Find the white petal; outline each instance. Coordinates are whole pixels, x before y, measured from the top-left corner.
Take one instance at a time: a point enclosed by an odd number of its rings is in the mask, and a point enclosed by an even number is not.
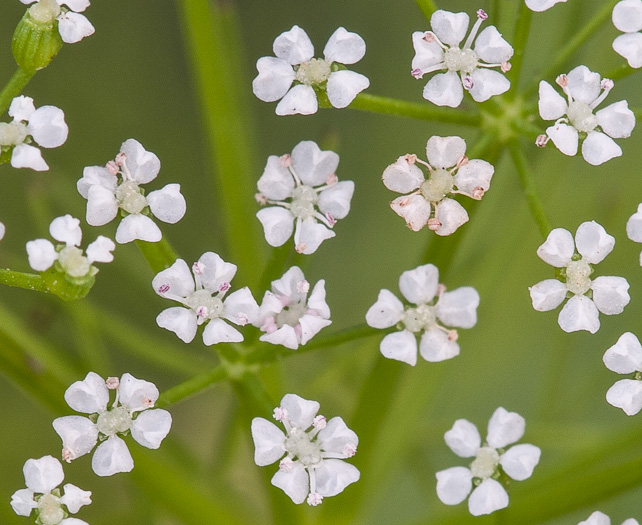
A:
[[[50,224],[49,231],[52,237],[56,240],[64,243],[69,246],[79,246],[82,239],[82,233],[79,219],[75,218],[68,214],[67,215],[55,218]]]
[[[203,332],[203,343],[208,346],[224,342],[243,342],[243,337],[241,333],[233,327],[221,319],[212,319],[207,324]]]
[[[443,293],[436,311],[437,316],[441,322],[450,327],[471,328],[477,323],[477,307],[479,306],[480,298],[478,293],[473,287],[461,287],[449,292]]]
[[[411,270],[403,272],[399,280],[399,288],[403,296],[410,302],[417,305],[425,304],[431,302],[436,294],[439,281],[439,271],[436,266],[430,264],[426,264]]]
[[[443,61],[444,56],[444,52],[440,45],[434,40],[428,43],[425,38],[426,32],[418,32],[413,32],[412,37],[413,46],[416,54],[413,58],[411,66],[412,70],[418,69],[423,71],[431,69],[435,66]]]
[[[359,441],[356,433],[349,429],[341,417],[334,417],[328,421],[325,427],[321,430],[317,436],[317,442],[323,452],[335,454],[342,457],[350,457],[353,451],[357,448]],[[350,453],[346,454],[346,447],[350,449]]]
[[[575,249],[575,243],[572,235],[568,230],[561,228],[556,228],[551,231],[547,237],[546,241],[538,248],[537,255],[545,262],[552,266],[559,268],[566,267],[570,262]]]
[[[595,264],[600,262],[614,249],[615,239],[607,233],[603,227],[594,221],[588,221],[581,224],[576,231],[575,240],[578,252],[580,253],[585,261],[591,264]]]
[[[425,180],[422,170],[413,163],[408,163],[405,155],[399,157],[395,163],[388,166],[384,171],[382,177],[383,183],[389,190],[404,194],[406,194],[418,189]]]
[[[442,10],[438,10],[433,13],[430,21],[432,30],[441,41],[442,43],[457,47],[466,35],[469,23],[469,16],[465,13],[454,13]]]
[[[538,107],[540,116],[544,120],[555,120],[565,115],[568,108],[566,100],[546,81],[540,81],[539,86],[539,94]]]
[[[612,14],[612,20],[615,27],[619,30],[626,33],[633,33],[642,30],[642,3],[638,0],[622,0],[615,5]]]
[[[321,279],[316,283],[310,295],[308,302],[308,314],[315,314],[325,319],[329,319],[330,315],[330,310],[326,301],[325,280]]]
[[[27,489],[19,489],[13,495],[10,504],[15,513],[20,516],[29,516],[32,510],[38,506],[37,502],[34,499],[34,491]]]
[[[493,479],[485,479],[479,486],[474,489],[470,496],[468,503],[470,513],[474,516],[486,515],[508,506],[509,500],[508,494],[500,483]]]
[[[630,136],[635,126],[635,116],[628,106],[627,101],[620,101],[610,105],[596,113],[597,122],[604,132],[612,138],[626,138]]]
[[[6,229],[4,224],[0,222],[0,239],[1,241],[4,237],[6,232]]]
[[[603,357],[603,361],[607,368],[620,374],[631,374],[637,371],[642,371],[642,346],[636,336],[630,332],[626,332],[619,338],[617,342],[606,351]]]
[[[316,315],[304,315],[299,320],[301,331],[300,344],[304,345],[323,328],[330,325],[331,321],[320,317]]]
[[[605,134],[591,130],[582,144],[582,154],[585,160],[592,165],[600,165],[614,158],[622,155],[622,151],[619,145],[612,139]]]
[[[174,224],[184,217],[186,210],[186,201],[180,191],[180,184],[169,184],[159,190],[153,191],[147,195],[147,201],[153,215],[160,220],[170,224]]]
[[[224,302],[224,318],[238,325],[253,324],[257,321],[259,314],[259,307],[251,292],[248,287],[244,287],[227,296]]]
[[[565,304],[558,317],[558,322],[561,328],[568,333],[581,330],[586,330],[592,333],[598,332],[600,326],[598,310],[593,300],[583,295],[582,296],[576,295]]]
[[[631,216],[627,222],[626,229],[628,238],[633,241],[638,242],[642,242],[642,203],[638,205],[638,209],[636,213]]]
[[[47,171],[49,168],[44,160],[40,151],[38,148],[27,144],[20,144],[13,149],[11,160],[11,166],[15,168],[29,168],[35,171]]]
[[[435,168],[450,168],[455,166],[462,158],[465,154],[466,148],[466,143],[462,138],[455,136],[444,137],[432,136],[427,140],[426,151],[427,159],[430,165]]]
[[[282,399],[280,405],[283,408],[287,410],[288,418],[292,425],[302,430],[309,428],[312,424],[314,418],[317,414],[320,408],[319,402],[307,400],[295,394],[286,394]]]
[[[306,293],[302,293],[298,289],[301,282],[305,281],[305,277],[301,269],[297,266],[293,266],[287,270],[283,276],[279,279],[272,281],[271,286],[274,293],[291,298],[297,297],[297,300],[304,299]]]
[[[305,254],[313,254],[324,240],[334,237],[336,234],[325,226],[313,218],[298,221],[295,230],[294,241],[297,252]]]
[[[162,311],[155,319],[159,327],[167,329],[173,332],[185,343],[190,343],[195,337],[197,329],[197,317],[194,312],[183,307],[172,307]]]
[[[111,436],[106,441],[99,445],[94,454],[92,460],[92,470],[99,476],[110,476],[117,473],[126,472],[130,472],[134,466],[132,457],[124,441],[117,436]]]
[[[638,33],[629,33],[618,36],[614,40],[612,46],[615,51],[626,59],[630,67],[634,68],[638,68],[642,67],[642,34]]]
[[[80,194],[87,199],[90,187],[97,184],[103,186],[108,189],[113,193],[116,189],[117,185],[117,177],[109,172],[106,168],[99,166],[89,166],[84,168],[83,173],[83,177],[77,181],[77,188]]]
[[[568,290],[565,284],[555,279],[549,279],[542,281],[529,288],[531,298],[534,309],[538,311],[548,311],[557,308],[564,300]]]
[[[36,239],[36,240],[26,242],[26,249],[28,256],[29,264],[33,270],[40,271],[45,271],[50,268],[58,257],[58,255],[52,243],[45,239]]]
[[[326,459],[321,464],[314,472],[316,479],[316,492],[324,497],[328,497],[336,495],[343,491],[349,485],[360,479],[360,473],[358,469],[350,464],[338,459]]]
[[[473,423],[465,419],[459,419],[454,423],[452,428],[446,432],[444,437],[446,443],[453,452],[460,457],[466,458],[475,456],[481,445],[481,437],[477,428]]]
[[[562,123],[558,123],[553,126],[548,127],[546,130],[546,134],[550,137],[556,147],[564,154],[569,156],[573,156],[577,154],[579,141],[579,136],[576,128]]]
[[[41,147],[48,148],[53,148],[61,146],[66,141],[68,134],[68,127],[64,119],[64,112],[59,108],[52,106],[42,106],[35,111],[29,119],[28,130],[35,140]]]
[[[171,415],[168,411],[161,409],[155,409],[153,410],[147,410],[141,413],[133,422],[131,430],[133,439],[143,446],[150,449],[158,449],[162,441],[169,433],[172,421]]]
[[[435,232],[437,235],[444,236],[450,235],[469,220],[468,214],[461,204],[454,200],[449,198],[446,198],[440,202],[436,209],[435,218],[442,224]]]
[[[275,110],[275,114],[282,116],[287,115],[300,114],[307,115],[316,113],[318,109],[318,103],[315,92],[311,86],[301,84],[291,88],[278,104]]]
[[[396,296],[386,289],[382,289],[379,293],[376,303],[370,307],[366,314],[366,321],[368,325],[374,328],[384,329],[395,325],[403,318],[404,312],[404,306]]]
[[[458,107],[461,103],[463,99],[463,87],[459,78],[456,73],[452,72],[438,74],[432,77],[428,82],[423,91],[423,97],[436,105],[441,106]]]
[[[322,213],[331,215],[333,219],[342,219],[346,217],[350,210],[350,205],[355,186],[353,181],[341,181],[324,190],[319,193],[317,205]]]
[[[574,100],[584,102],[588,104],[592,103],[600,95],[600,75],[590,71],[585,65],[580,65],[567,74],[568,80],[568,88]]]
[[[261,100],[267,102],[273,102],[282,98],[287,92],[295,79],[296,75],[291,65],[287,62],[279,58],[271,57],[261,57],[257,62],[256,66],[258,71],[258,75],[252,82],[253,93]]]
[[[114,257],[112,253],[115,249],[115,243],[110,239],[101,235],[94,242],[90,243],[86,250],[87,257],[90,263],[97,262],[107,263],[112,262]]]
[[[295,24],[290,30],[282,33],[275,40],[273,46],[273,50],[276,56],[286,61],[290,64],[294,65],[309,61],[314,56],[314,48],[306,32]]]
[[[97,442],[99,433],[96,426],[92,421],[85,417],[77,416],[64,416],[54,420],[52,424],[55,431],[61,438],[63,443],[63,449],[68,452],[70,461],[89,453],[95,446]]]
[[[477,102],[483,102],[494,96],[502,94],[506,92],[510,89],[510,81],[502,74],[496,71],[482,68],[477,68],[471,75],[473,83],[473,87],[468,90],[472,97]]]
[[[609,517],[600,511],[596,511],[591,514],[587,520],[578,523],[578,525],[611,525],[611,521]]]
[[[509,412],[502,407],[498,407],[489,420],[487,440],[489,446],[496,449],[505,447],[510,444],[517,442],[524,435],[525,429],[525,421],[523,417],[514,412]]]
[[[468,468],[462,467],[453,467],[436,473],[437,483],[436,490],[439,498],[445,505],[457,505],[466,499],[472,488],[472,473]]]
[[[152,383],[145,380],[135,378],[130,373],[124,373],[121,378],[118,390],[120,404],[128,408],[131,413],[147,409],[155,403],[159,396],[159,392],[156,386]]]
[[[491,64],[500,64],[509,61],[514,52],[512,46],[504,39],[495,26],[489,26],[482,30],[475,40],[474,50],[482,61]]]
[[[87,198],[88,200],[86,217],[87,223],[93,226],[101,226],[108,223],[115,218],[118,212],[119,206],[113,191],[97,184],[88,187]]]
[[[405,330],[386,335],[380,344],[380,351],[384,357],[404,362],[415,367],[417,360],[417,342],[414,334]]]
[[[162,238],[162,233],[156,224],[147,216],[139,214],[130,214],[121,221],[117,229],[115,239],[120,244],[127,243],[137,239],[148,242],[159,242]]]
[[[58,18],[59,25],[58,26],[60,35],[64,43],[74,43],[78,42],[84,38],[91,35],[95,32],[95,28],[87,18],[83,15],[69,11],[68,12],[61,14]]]
[[[91,498],[91,491],[85,491],[71,484],[65,484],[63,488],[64,490],[64,494],[60,500],[68,509],[72,513],[77,513],[81,507],[92,503]]]
[[[44,494],[50,493],[56,487],[61,484],[64,478],[64,473],[60,461],[50,456],[45,456],[39,459],[28,459],[24,465],[23,471],[27,487],[34,492]]]
[[[637,414],[642,408],[642,381],[629,379],[625,379],[616,382],[607,392],[606,397],[608,403],[623,410],[629,416]]]
[[[365,54],[366,50],[366,44],[362,37],[355,33],[349,32],[340,26],[330,37],[323,51],[325,60],[332,62],[337,62],[343,64],[353,64],[361,60]]]
[[[550,8],[554,5],[561,2],[565,2],[568,0],[526,0],[526,5],[532,10],[537,12],[541,12],[546,10]]]
[[[126,164],[134,180],[141,185],[149,182],[156,178],[160,169],[160,159],[153,153],[145,150],[143,146],[134,139],[129,139],[121,145],[121,153],[126,154]]]
[[[152,287],[159,295],[164,296],[167,294],[180,297],[185,298],[195,291],[194,281],[191,273],[187,265],[183,259],[177,259],[173,265],[157,274],[152,281]]]
[[[292,196],[292,192],[295,186],[295,183],[292,175],[288,169],[282,165],[280,157],[272,155],[268,159],[262,175],[257,183],[258,190],[265,195],[268,199],[278,201],[284,200]]]
[[[262,335],[259,339],[266,342],[277,345],[281,345],[292,350],[296,350],[299,345],[299,339],[293,327],[288,325],[284,325],[273,333]]]
[[[457,342],[449,340],[447,332],[436,328],[428,330],[422,335],[419,348],[421,356],[427,361],[432,362],[440,362],[457,356],[460,352],[460,348]]]
[[[628,293],[629,284],[625,278],[612,276],[601,276],[592,281],[593,299],[595,305],[600,312],[609,315],[613,315],[621,313],[630,301],[630,297]]]
[[[391,209],[405,220],[409,228],[414,231],[419,231],[426,225],[430,217],[431,210],[431,206],[422,195],[418,194],[402,196],[393,200],[390,204]]]
[[[369,79],[364,75],[348,70],[340,70],[330,74],[327,83],[327,95],[329,100],[333,107],[338,108],[344,108],[348,106],[360,92],[368,88],[370,84]]]
[[[13,99],[9,108],[8,113],[15,121],[28,121],[33,113],[36,111],[33,98],[25,96],[18,96]]]
[[[292,168],[303,183],[310,186],[319,186],[325,184],[330,176],[334,175],[338,166],[339,161],[339,157],[335,152],[327,150],[321,150],[315,142],[311,141],[302,141],[297,144],[292,151]]]
[[[494,173],[494,169],[493,165],[483,160],[477,159],[472,159],[466,164],[460,167],[454,177],[455,184],[458,190],[475,199],[474,190],[482,189],[484,193],[489,189],[491,180]]]
[[[286,437],[282,431],[275,425],[271,422],[263,418],[257,417],[252,420],[251,427],[251,433],[255,447],[254,460],[258,466],[265,466],[273,463],[281,458],[284,454],[284,444]]]
[[[226,262],[217,254],[213,252],[205,252],[199,259],[199,263],[205,267],[200,277],[203,287],[213,293],[220,291],[220,287],[231,282],[235,275],[237,270],[237,266],[231,263]]]
[[[308,473],[297,460],[292,465],[292,471],[286,472],[280,470],[272,477],[271,484],[283,490],[292,500],[296,504],[300,504],[304,502],[309,492],[309,480]]]
[[[65,392],[64,396],[65,400],[70,407],[76,411],[87,414],[93,414],[102,412],[106,410],[109,399],[109,392],[103,378],[94,372],[89,372],[84,380],[74,382]]]
[[[75,518],[70,517],[62,520],[59,525],[89,525],[88,523],[83,520],[82,520]]]
[[[527,479],[531,476],[535,467],[539,462],[541,454],[541,450],[537,447],[531,444],[519,444],[512,447],[500,457],[500,463],[503,469],[509,476],[515,480],[520,481]]]

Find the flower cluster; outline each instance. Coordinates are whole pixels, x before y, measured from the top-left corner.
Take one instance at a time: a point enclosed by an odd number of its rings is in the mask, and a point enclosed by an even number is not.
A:
[[[632,379],[623,379],[616,382],[607,392],[606,399],[612,405],[621,409],[629,416],[637,414],[642,408],[642,346],[636,336],[629,332],[625,332],[615,344],[606,351],[603,357],[604,363],[608,369],[617,373],[630,375]]]
[[[38,23],[45,25],[51,24],[56,20],[59,33],[62,40],[66,43],[75,43],[94,33],[95,29],[86,17],[80,13],[84,11],[90,4],[90,0],[19,0],[24,4],[34,4],[29,10],[30,17]]]
[[[630,67],[634,68],[638,68],[642,67],[642,32],[642,0],[623,0],[614,6],[612,14],[612,21],[616,28],[625,34],[616,37],[613,42],[612,46],[615,51],[626,59]]]

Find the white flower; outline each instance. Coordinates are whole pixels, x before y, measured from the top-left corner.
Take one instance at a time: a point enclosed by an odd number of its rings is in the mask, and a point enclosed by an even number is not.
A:
[[[636,336],[630,332],[626,332],[618,339],[617,343],[608,349],[604,355],[603,360],[607,368],[617,373],[630,375],[631,378],[618,381],[607,391],[606,398],[610,404],[621,409],[629,416],[637,414],[642,408],[642,346]]]
[[[198,326],[207,323],[203,331],[203,341],[207,346],[223,342],[240,342],[244,340],[241,333],[223,320],[242,326],[256,321],[258,314],[258,306],[249,289],[245,287],[236,291],[223,300],[230,287],[230,283],[237,270],[235,265],[224,261],[214,252],[206,252],[193,264],[191,273],[185,261],[180,258],[170,267],[157,274],[152,281],[153,289],[161,296],[181,303],[185,307],[171,307],[161,312],[156,319],[158,325],[175,333],[182,341],[189,343],[194,339]]]
[[[406,194],[393,200],[389,205],[397,214],[406,220],[408,227],[414,231],[419,231],[426,225],[437,234],[443,236],[450,235],[468,220],[468,213],[458,202],[448,196],[452,194],[463,194],[478,201],[489,188],[495,168],[486,161],[477,159],[470,160],[465,156],[466,144],[461,137],[441,137],[433,136],[428,140],[426,148],[427,163],[419,160],[416,155],[407,155],[399,157],[397,162],[387,167],[382,176],[384,185],[389,189],[396,192]],[[429,174],[427,179],[415,163],[423,164],[427,169]]]
[[[613,49],[619,54],[627,59],[629,66],[633,68],[638,68],[642,67],[642,33],[639,32],[642,30],[642,0],[623,0],[615,5],[612,14],[612,19],[613,23],[617,29],[625,33],[615,38],[612,45]]]
[[[90,0],[19,0],[24,4],[30,4],[37,2],[29,11],[31,17],[35,20],[44,24],[53,22],[54,20],[58,20],[58,30],[62,39],[66,43],[76,43],[95,32],[95,28],[84,15],[78,14],[85,10],[90,4]]]
[[[442,106],[458,107],[463,99],[463,89],[469,91],[473,99],[478,102],[486,101],[493,96],[505,93],[510,87],[510,82],[505,76],[488,68],[499,67],[504,73],[510,69],[509,61],[513,54],[513,48],[502,37],[494,25],[483,30],[476,39],[474,49],[472,48],[473,42],[483,21],[487,19],[487,15],[481,8],[477,13],[477,20],[463,46],[459,47],[465,36],[469,25],[469,16],[465,13],[454,13],[442,10],[435,11],[431,17],[431,32],[414,32],[412,36],[415,55],[412,61],[412,74],[416,79],[437,70],[448,70],[432,77],[424,88],[423,97],[437,105]]]
[[[111,252],[116,248],[112,240],[104,236],[100,236],[86,248],[86,257],[79,247],[82,239],[82,233],[79,220],[68,214],[52,220],[49,230],[52,237],[63,244],[56,246],[45,238],[27,242],[26,247],[30,266],[35,270],[41,272],[48,270],[57,262],[58,269],[73,278],[82,278],[95,275],[98,270],[93,266],[94,262],[108,263],[114,260]]]
[[[325,417],[317,414],[320,406],[318,402],[306,400],[294,394],[286,394],[281,401],[281,406],[274,410],[274,418],[285,426],[285,433],[268,420],[258,417],[252,420],[251,430],[255,448],[254,462],[259,466],[266,466],[279,460],[279,470],[272,478],[272,485],[282,489],[297,505],[307,501],[310,506],[320,505],[323,498],[339,494],[350,484],[359,480],[360,474],[357,468],[341,460],[355,455],[358,443],[358,436],[347,427],[342,418],[336,417],[326,421]]]
[[[325,46],[323,59],[314,58],[314,48],[308,36],[304,30],[296,25],[276,38],[272,47],[276,57],[262,57],[257,62],[258,75],[253,81],[253,92],[261,101],[272,102],[281,99],[276,108],[276,115],[315,114],[318,108],[317,95],[326,96],[331,105],[336,108],[343,108],[348,106],[358,94],[369,86],[369,80],[365,76],[343,68],[342,64],[355,64],[365,55],[366,47],[364,40],[358,35],[347,31],[341,26],[332,35]]]
[[[267,243],[275,247],[283,245],[294,233],[294,241],[297,252],[305,254],[315,253],[322,241],[336,235],[331,229],[337,220],[346,217],[350,209],[350,202],[355,189],[353,181],[339,181],[335,173],[340,157],[332,151],[322,151],[314,141],[303,141],[296,145],[291,155],[287,154],[281,157],[269,156],[264,172],[258,182],[259,193],[256,197],[259,203],[275,205],[260,210],[257,215],[264,228]]]
[[[86,220],[91,226],[100,226],[108,223],[116,217],[119,209],[125,214],[116,231],[116,243],[126,243],[137,239],[149,242],[157,242],[161,240],[162,234],[159,228],[148,216],[149,212],[158,219],[167,223],[174,224],[184,216],[186,209],[186,202],[180,191],[180,184],[170,184],[145,196],[139,186],[150,182],[156,178],[160,169],[160,161],[154,153],[146,151],[140,143],[132,138],[123,143],[119,154],[114,162],[110,162],[104,167],[94,166],[84,168],[83,177],[76,182],[79,193],[88,200]]]
[[[473,287],[462,287],[446,293],[445,286],[439,284],[438,269],[431,263],[403,273],[399,280],[399,287],[404,298],[415,306],[405,306],[396,296],[386,289],[380,291],[377,302],[366,312],[366,320],[368,325],[375,328],[384,329],[397,325],[402,330],[386,335],[380,345],[380,351],[385,357],[405,362],[413,366],[417,363],[417,336],[420,336],[419,351],[424,359],[431,362],[437,362],[452,358],[459,354],[460,348],[457,342],[458,334],[456,330],[444,327],[472,328],[477,322],[477,309],[480,300],[478,292]]]
[[[538,256],[547,263],[557,268],[558,279],[547,279],[529,288],[533,306],[537,311],[547,311],[557,308],[567,297],[571,297],[561,311],[558,318],[559,325],[566,332],[585,330],[595,334],[600,327],[599,312],[608,315],[620,314],[631,299],[628,293],[629,285],[625,278],[600,276],[593,280],[589,279],[593,269],[591,265],[601,262],[612,250],[616,240],[603,229],[596,221],[582,223],[577,230],[574,242],[572,234],[568,230],[557,228],[551,231],[546,240],[537,250]]]
[[[503,472],[514,480],[521,481],[530,477],[540,458],[541,450],[532,444],[521,444],[506,448],[523,437],[525,429],[525,419],[516,413],[507,411],[501,407],[494,412],[489,422],[486,442],[482,444],[480,435],[475,425],[464,419],[457,420],[445,436],[446,443],[457,456],[465,458],[475,458],[468,467],[454,467],[436,473],[437,483],[437,495],[442,502],[448,505],[458,505],[470,495],[468,502],[469,511],[473,516],[485,515],[508,506],[509,500],[507,492],[498,480]]]
[[[627,222],[626,227],[627,235],[629,239],[633,241],[638,243],[642,242],[642,203],[638,205],[638,211],[632,215]],[[642,252],[640,255],[640,265],[642,265]]]
[[[133,460],[125,442],[117,435],[131,433],[133,439],[146,448],[157,449],[170,430],[172,419],[170,413],[162,409],[149,410],[155,403],[159,396],[158,388],[152,383],[137,379],[126,372],[120,379],[112,377],[105,380],[94,372],[89,372],[84,380],[73,383],[65,392],[65,399],[69,406],[78,412],[91,415],[87,417],[74,415],[57,418],[53,422],[53,427],[63,441],[62,459],[67,462],[89,453],[100,440],[92,459],[92,468],[98,476],[108,476],[121,472],[129,472],[134,468]],[[108,408],[109,390],[117,390],[113,404]]]
[[[253,323],[265,333],[259,340],[284,346],[295,351],[299,345],[304,345],[323,328],[331,324],[330,317],[330,310],[325,299],[325,280],[317,281],[308,299],[309,284],[300,268],[293,266],[279,279],[271,282],[272,291],[266,291],[260,309],[258,319]]]
[[[30,168],[36,171],[47,171],[49,167],[44,160],[39,149],[30,143],[34,143],[44,148],[53,148],[61,146],[66,141],[68,134],[68,127],[64,119],[64,114],[62,110],[54,106],[43,106],[36,109],[31,97],[20,96],[13,99],[8,112],[13,119],[10,123],[0,122],[0,150],[3,152],[11,150],[11,165],[15,168]]]
[[[64,494],[57,487],[63,482],[64,474],[61,463],[51,456],[45,456],[39,459],[30,459],[26,461],[23,471],[27,488],[16,491],[12,496],[11,505],[15,513],[21,516],[30,516],[35,510],[36,523],[44,525],[88,525],[85,521],[67,517],[69,513],[77,513],[81,507],[91,503],[91,492],[83,490],[71,484],[65,484],[63,488]]]
[[[587,520],[582,521],[577,524],[579,525],[611,525],[611,521],[609,517],[600,511],[596,511],[591,514]],[[630,518],[626,520],[620,525],[639,525],[638,521],[632,518]]]
[[[562,2],[566,2],[568,0],[525,0],[526,5],[533,11],[537,12],[541,12],[549,9],[558,3]]]
[[[542,119],[556,121],[554,125],[547,128],[546,134],[538,137],[536,144],[543,148],[550,138],[560,151],[566,155],[573,156],[577,154],[580,138],[584,137],[582,144],[582,155],[590,165],[599,165],[611,159],[622,155],[622,151],[612,138],[628,138],[635,126],[635,118],[626,101],[618,101],[592,114],[594,109],[604,100],[614,85],[613,81],[606,79],[600,80],[599,74],[592,72],[584,65],[575,68],[567,75],[560,75],[555,81],[561,86],[568,99],[568,103],[548,82],[541,81],[539,85],[539,112]]]
[[[0,240],[2,240],[4,238],[6,231],[5,225],[1,222],[0,223]]]

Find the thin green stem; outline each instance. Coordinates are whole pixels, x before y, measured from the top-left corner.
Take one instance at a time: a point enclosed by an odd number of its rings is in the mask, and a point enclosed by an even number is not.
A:
[[[5,86],[0,93],[0,115],[4,114],[9,107],[13,99],[19,95],[31,79],[35,73],[28,73],[18,67],[18,68],[14,74]]]
[[[164,236],[159,242],[148,242],[139,240],[135,241],[139,249],[147,261],[153,271],[157,273],[171,266],[178,258],[178,256],[170,244]]]
[[[45,282],[39,274],[31,274],[12,271],[8,269],[0,269],[0,283],[9,286],[47,293],[51,293]]]
[[[545,213],[543,205],[536,188],[528,162],[519,142],[513,139],[509,144],[512,159],[516,167],[520,182],[527,199],[531,213],[537,224],[541,235],[545,238],[551,230],[551,225]]]
[[[156,404],[157,407],[166,407],[205,391],[211,387],[216,383],[222,381],[228,377],[226,370],[221,364],[210,371],[200,374],[161,393]]]
[[[436,3],[432,0],[415,0],[418,6],[428,21],[429,21],[433,13],[438,10]]]
[[[515,35],[513,44],[514,54],[511,60],[512,67],[510,73],[511,85],[511,89],[508,94],[512,99],[516,96],[520,78],[520,73],[523,65],[524,51],[528,38],[530,30],[532,16],[532,12],[523,1],[516,22]]]
[[[481,115],[477,110],[463,111],[431,105],[426,103],[417,103],[362,93],[361,92],[349,106],[352,109],[356,109],[376,113],[402,116],[422,120],[461,124],[473,127],[479,127],[481,120]]]

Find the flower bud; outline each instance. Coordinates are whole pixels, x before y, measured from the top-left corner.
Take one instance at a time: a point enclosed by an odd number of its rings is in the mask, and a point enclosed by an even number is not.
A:
[[[12,47],[14,58],[19,67],[26,72],[32,74],[36,71],[47,66],[60,50],[63,43],[59,33],[57,17],[60,13],[60,7],[55,0],[42,0],[28,9],[16,28],[12,41]]]

